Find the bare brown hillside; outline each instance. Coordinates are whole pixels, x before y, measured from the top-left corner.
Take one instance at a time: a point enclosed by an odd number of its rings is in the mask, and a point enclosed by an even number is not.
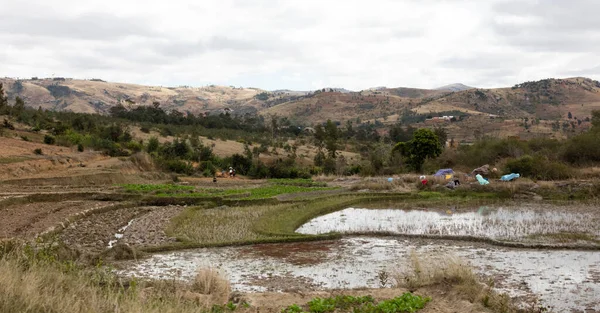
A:
[[[600,109],[600,82],[586,78],[550,79],[518,84],[512,87],[492,89],[471,89],[459,91],[418,89],[412,88],[379,88],[356,92],[350,92],[327,88],[313,92],[297,92],[286,90],[271,92],[253,88],[240,88],[221,86],[189,87],[172,87],[148,86],[90,80],[65,79],[61,78],[18,80],[5,78],[1,80],[10,99],[20,95],[29,106],[55,110],[106,114],[109,108],[119,103],[131,107],[159,102],[163,108],[194,113],[217,113],[228,111],[235,114],[254,113],[287,117],[294,121],[305,124],[321,123],[329,119],[342,122],[347,120],[360,121],[377,121],[387,124],[394,123],[407,112],[434,116],[455,112],[462,112],[471,116],[485,116],[494,115],[504,119],[558,120],[567,118],[569,111],[574,121],[583,120],[595,109]]]
[[[256,107],[261,107],[261,103],[255,100],[255,96],[263,91],[257,89],[220,86],[190,87],[185,86],[179,87],[144,86],[140,85],[108,82],[97,80],[82,80],[56,78],[52,79],[36,79],[26,80],[0,79],[10,99],[16,96],[22,97],[29,106],[53,110],[65,110],[86,113],[107,113],[109,108],[119,103],[126,106],[149,105],[156,101],[168,109],[176,109],[183,112],[201,113],[218,111],[226,109],[256,112]]]

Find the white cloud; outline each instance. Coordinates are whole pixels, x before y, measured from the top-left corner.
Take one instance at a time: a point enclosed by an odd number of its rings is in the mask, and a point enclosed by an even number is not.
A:
[[[304,90],[332,86],[358,90],[374,86],[407,86],[429,88],[456,82],[483,87],[510,86],[521,81],[579,74],[599,79],[598,62],[600,55],[600,20],[593,15],[600,9],[598,1],[526,1],[492,0],[409,1],[377,0],[320,1],[218,0],[195,1],[189,0],[154,1],[113,0],[93,1],[57,0],[51,2],[37,1],[8,1],[0,14],[0,76],[22,77],[55,75],[80,78],[102,78],[107,80],[160,85],[192,85],[217,84],[252,86],[268,89],[295,89]]]

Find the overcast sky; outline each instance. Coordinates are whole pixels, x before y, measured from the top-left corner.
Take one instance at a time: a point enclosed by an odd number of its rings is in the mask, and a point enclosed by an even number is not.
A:
[[[261,88],[306,90],[324,87],[340,87],[357,90],[378,86],[431,88],[457,82],[485,88],[508,86],[525,81],[553,77],[584,76],[600,80],[600,0],[488,0],[484,1],[450,0],[342,0],[338,1],[288,0],[170,0],[166,1],[94,0],[0,0],[0,76],[19,77],[49,77],[98,78],[113,81],[166,86],[219,84]]]

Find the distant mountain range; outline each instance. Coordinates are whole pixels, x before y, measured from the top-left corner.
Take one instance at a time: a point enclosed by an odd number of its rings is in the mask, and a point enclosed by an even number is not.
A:
[[[471,89],[475,89],[475,87],[473,87],[467,86],[461,83],[453,83],[455,84],[451,84],[436,88],[434,89],[439,90],[445,90],[454,92],[459,91],[467,90]]]
[[[591,79],[578,77],[565,79],[548,79],[535,82],[528,82],[505,88],[479,89],[459,84],[453,84],[433,89],[376,87],[356,92],[341,88],[324,88],[314,91],[303,91],[283,90],[268,91],[255,88],[238,88],[229,86],[181,87],[163,87],[107,82],[100,80],[83,80],[59,78],[18,80],[7,78],[0,79],[9,98],[13,101],[16,95],[25,99],[26,105],[43,109],[106,114],[111,107],[118,104],[131,107],[159,102],[162,107],[168,110],[177,110],[184,113],[220,113],[226,111],[235,114],[255,113],[285,117],[302,124],[310,124],[322,122],[328,119],[343,122],[347,120],[360,121],[370,120],[390,124],[407,114],[424,114],[429,115],[458,113],[474,116],[487,116],[491,114],[503,118],[554,119],[565,117],[569,111],[574,116],[583,118],[590,115],[591,110],[600,108],[600,83]]]

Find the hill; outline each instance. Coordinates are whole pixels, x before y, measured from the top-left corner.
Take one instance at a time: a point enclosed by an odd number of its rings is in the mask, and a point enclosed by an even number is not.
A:
[[[440,87],[434,89],[438,90],[442,90],[456,92],[456,91],[460,91],[472,89],[476,88],[474,87],[467,86],[461,83],[456,83],[454,84],[447,85]]]
[[[218,111],[227,108],[244,112],[256,112],[262,103],[254,98],[263,91],[259,89],[218,86],[191,87],[187,86],[176,87],[146,86],[130,84],[107,82],[100,80],[82,80],[58,78],[46,79],[15,80],[5,78],[0,80],[4,85],[10,99],[20,95],[29,106],[52,110],[63,110],[84,113],[107,113],[109,108],[119,103],[126,106],[149,105],[156,101],[161,103],[161,106],[167,109],[176,109],[183,112],[201,113]]]
[[[147,86],[109,82],[98,80],[81,80],[60,78],[19,80],[5,78],[0,80],[4,85],[10,99],[19,96],[25,99],[27,105],[44,109],[106,114],[111,107],[119,103],[131,107],[159,102],[164,109],[195,113],[220,113],[226,111],[235,114],[254,113],[284,117],[301,124],[311,124],[323,122],[329,119],[336,121],[378,121],[384,124],[394,123],[399,119],[410,114],[425,115],[409,121],[423,121],[426,116],[446,115],[495,116],[505,119],[530,119],[555,120],[566,119],[570,112],[573,119],[577,121],[589,116],[591,111],[600,108],[600,82],[586,78],[550,79],[518,84],[512,87],[491,89],[472,88],[461,84],[455,84],[433,89],[422,89],[401,87],[395,88],[381,87],[355,92],[340,88],[325,88],[315,91],[297,91],[287,90],[267,91],[255,88],[241,88],[222,86],[191,87],[187,86],[173,87]]]

